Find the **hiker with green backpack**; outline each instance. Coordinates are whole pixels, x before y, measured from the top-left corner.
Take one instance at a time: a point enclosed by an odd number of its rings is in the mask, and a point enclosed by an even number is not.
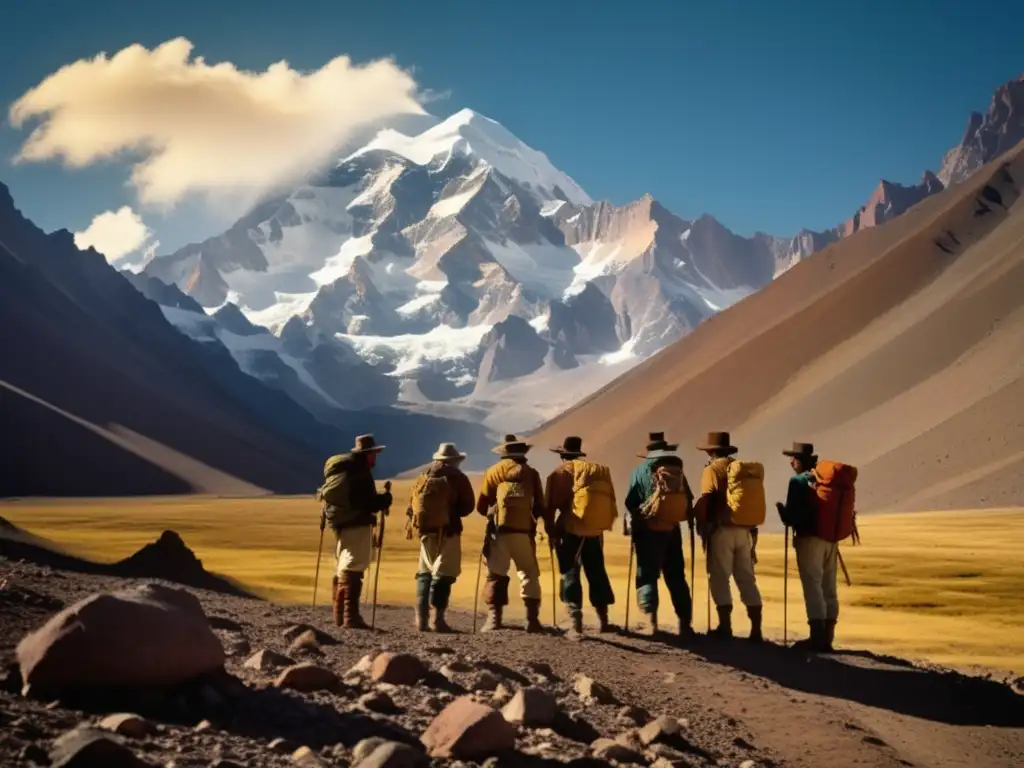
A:
[[[430,607],[434,607],[434,619],[429,628],[436,632],[447,633],[452,631],[444,618],[453,585],[461,573],[461,535],[463,531],[463,518],[472,513],[475,507],[474,491],[469,479],[459,468],[466,456],[451,443],[442,443],[432,457],[432,464],[416,478],[414,483],[407,512],[406,537],[411,540],[416,535],[420,543],[419,564],[416,576],[416,595],[415,626],[418,631],[427,631]]]
[[[372,472],[378,454],[386,447],[376,444],[373,434],[359,435],[349,453],[332,456],[325,463],[324,474],[325,480],[317,495],[322,502],[321,531],[329,523],[336,536],[336,573],[332,580],[333,590],[333,617],[336,625],[348,628],[363,629],[369,628],[358,612],[364,574],[371,564],[374,550],[373,530],[377,523],[377,514],[382,512],[386,514],[392,503],[389,483],[383,493],[378,493]]]
[[[711,432],[697,449],[707,453],[710,458],[702,473],[701,495],[696,504],[695,513],[707,559],[711,594],[717,609],[719,625],[708,634],[724,639],[732,638],[732,597],[730,579],[734,579],[751,623],[750,641],[762,642],[762,602],[754,571],[757,528],[764,523],[766,515],[763,465],[757,462],[734,459],[738,449],[732,445],[729,432]]]
[[[649,629],[652,636],[658,634],[659,581],[664,578],[678,621],[678,634],[683,641],[693,639],[692,618],[692,599],[686,579],[683,547],[682,524],[691,518],[693,495],[683,472],[683,462],[676,452],[679,445],[667,443],[662,432],[650,433],[645,452],[637,455],[644,460],[632,473],[625,501],[627,511],[624,532],[631,537],[637,560],[636,584],[638,608],[649,618]]]

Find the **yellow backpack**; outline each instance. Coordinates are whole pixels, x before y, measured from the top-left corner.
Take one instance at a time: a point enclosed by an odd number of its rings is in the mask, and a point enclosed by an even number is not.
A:
[[[656,467],[653,473],[655,490],[640,509],[649,529],[653,531],[669,531],[691,517],[692,508],[692,493],[689,488],[682,468],[670,465],[661,465]]]
[[[451,495],[451,489],[446,477],[427,472],[420,475],[415,482],[412,494],[412,521],[415,528],[421,531],[432,532],[444,528],[450,521]]]
[[[576,459],[571,462],[573,473],[573,496],[572,513],[590,529],[610,532],[617,517],[617,511],[614,490],[609,467],[580,459]]]
[[[733,460],[728,464],[726,498],[729,515],[728,524],[751,527],[762,525],[766,518],[766,502],[764,486],[764,466],[758,462]]]
[[[520,532],[530,532],[534,527],[533,504],[535,495],[534,482],[534,473],[524,465],[509,461],[508,466],[500,465],[502,476],[497,486],[496,497],[496,522],[498,527]]]

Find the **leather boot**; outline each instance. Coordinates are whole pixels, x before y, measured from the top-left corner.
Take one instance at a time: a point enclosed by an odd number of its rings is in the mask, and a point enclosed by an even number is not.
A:
[[[543,627],[540,622],[539,617],[541,602],[539,599],[525,599],[527,618],[526,633],[538,633],[543,631]]]
[[[835,631],[836,629],[837,619],[827,619],[825,622],[825,631],[823,639],[824,649],[830,651],[834,650]]]
[[[582,638],[583,632],[583,613],[581,609],[573,607],[569,611],[571,625],[569,633],[569,637],[575,639]]]
[[[656,636],[659,632],[658,618],[657,609],[646,614],[648,618],[649,626],[647,630],[644,634],[651,637]]]
[[[749,641],[760,643],[764,641],[762,630],[762,619],[763,611],[762,606],[747,606],[747,612],[751,625],[751,631],[749,637]]]
[[[455,580],[450,577],[438,577],[431,582],[429,589],[430,602],[435,612],[431,628],[437,633],[451,633],[455,631],[446,623],[445,615],[450,599],[451,588]]]
[[[415,629],[420,632],[424,632],[428,630],[429,611],[429,594],[430,588],[431,576],[428,572],[427,574],[417,574],[416,581]]]
[[[809,637],[796,642],[791,646],[795,650],[809,652],[819,652],[825,649],[825,645],[827,634],[826,622],[823,620],[809,620]]]
[[[684,617],[680,616],[678,620],[678,635],[681,641],[685,643],[694,640],[696,636],[690,621]]]
[[[332,616],[335,626],[341,626],[343,620],[344,588],[342,582],[336,574],[332,579]]]
[[[346,571],[342,578],[342,589],[344,596],[344,615],[342,624],[343,628],[362,629],[368,629],[369,627],[362,618],[359,611],[360,598],[362,589],[363,574],[358,572]]]
[[[609,611],[608,606],[600,606],[595,608],[595,610],[599,620],[599,633],[608,633],[613,631],[613,628],[609,620]]]
[[[727,606],[718,606],[717,609],[719,620],[718,626],[709,633],[712,636],[721,639],[731,639],[733,636],[731,619],[732,609],[732,605]]]
[[[488,608],[488,616],[480,631],[483,633],[494,631],[503,628],[502,620],[503,606],[490,605]]]
[[[451,633],[454,631],[446,622],[445,617],[446,607],[435,607],[433,620],[431,629],[432,628],[435,633]]]

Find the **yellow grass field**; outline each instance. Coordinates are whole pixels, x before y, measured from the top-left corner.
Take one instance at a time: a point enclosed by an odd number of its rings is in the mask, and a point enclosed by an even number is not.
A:
[[[840,586],[842,606],[837,641],[841,645],[961,666],[985,666],[1024,674],[1024,509],[1012,510],[926,513],[863,517],[860,524],[863,546],[842,548],[854,586]],[[177,530],[209,569],[232,578],[275,601],[308,602],[312,598],[320,508],[312,498],[217,499],[200,497],[134,499],[18,501],[0,504],[0,515],[35,534],[52,540],[70,553],[109,562],[127,556],[166,529]],[[394,492],[401,503],[388,521],[379,589],[381,603],[408,604],[412,601],[418,546],[404,537],[404,504],[409,484],[398,482]],[[783,535],[761,534],[757,572],[765,603],[765,628],[768,635],[781,639],[783,622]],[[484,520],[474,514],[463,537],[464,571],[452,594],[457,608],[471,609]],[[625,612],[628,541],[617,532],[606,537],[605,550],[617,596],[612,618],[621,623]],[[790,551],[789,638],[804,636],[806,624],[795,558]],[[703,631],[706,619],[706,575],[698,541],[695,598],[695,628]],[[321,562],[318,602],[329,601],[334,542],[328,528]],[[551,622],[551,568],[546,541],[539,542],[544,590],[543,621]],[[744,612],[738,608],[734,619],[739,633],[748,629]],[[521,603],[513,597],[510,615],[521,615]],[[634,626],[639,617],[633,597],[630,619]],[[564,627],[566,619],[559,605],[558,620]]]

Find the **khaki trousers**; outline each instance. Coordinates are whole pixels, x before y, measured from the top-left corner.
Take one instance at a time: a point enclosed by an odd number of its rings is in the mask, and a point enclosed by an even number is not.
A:
[[[431,574],[434,579],[443,578],[457,579],[461,573],[461,536],[457,534],[453,535],[448,535],[437,533],[431,533],[420,536],[420,549],[418,574]]]
[[[838,546],[817,537],[808,535],[794,537],[794,546],[804,597],[808,620],[818,620],[837,619],[839,611],[837,588],[837,574]]]
[[[337,542],[336,547],[337,568],[336,572],[339,577],[346,571],[352,571],[361,573],[367,570],[373,561],[375,554],[372,526],[357,526],[336,531]]]
[[[540,569],[535,550],[533,537],[527,533],[500,532],[490,546],[487,561],[488,570],[492,576],[502,578],[507,577],[511,564],[515,563],[520,584],[520,595],[522,599],[540,600],[542,594],[540,582]]]
[[[710,589],[716,606],[725,607],[732,605],[730,578],[734,578],[743,604],[748,607],[760,607],[762,602],[755,578],[752,558],[753,538],[749,529],[738,526],[723,526],[716,530],[712,536],[708,551],[709,561]]]

